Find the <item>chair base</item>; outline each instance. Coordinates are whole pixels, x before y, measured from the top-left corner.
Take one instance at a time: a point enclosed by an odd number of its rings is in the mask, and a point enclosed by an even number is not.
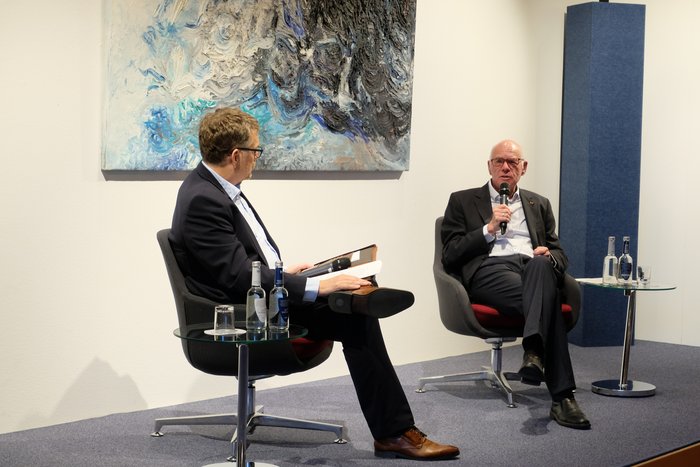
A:
[[[500,389],[505,393],[508,407],[513,408],[517,406],[513,401],[513,392],[508,382],[509,381],[521,379],[517,372],[502,372],[502,347],[504,342],[512,342],[517,339],[513,337],[508,337],[504,338],[489,338],[484,340],[491,345],[491,366],[483,366],[481,371],[454,374],[441,376],[429,377],[424,377],[419,379],[419,385],[415,392],[420,393],[425,393],[424,386],[429,384],[470,381],[490,381],[492,387]]]
[[[334,444],[345,444],[346,440],[342,439],[343,426],[335,424],[265,414],[263,406],[255,406],[255,387],[252,380],[248,387],[247,395],[251,411],[247,415],[247,431],[252,434],[257,426],[265,426],[325,431],[335,433],[336,437]],[[163,426],[182,425],[227,425],[236,427],[238,415],[234,413],[176,417],[160,418],[155,420],[154,430],[151,436],[156,437],[163,437],[161,430]],[[235,443],[237,439],[237,432],[235,429],[230,443]]]

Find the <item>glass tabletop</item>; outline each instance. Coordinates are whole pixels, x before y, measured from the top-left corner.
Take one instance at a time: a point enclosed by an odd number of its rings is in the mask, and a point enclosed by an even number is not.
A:
[[[659,284],[654,282],[646,284],[639,284],[635,281],[628,283],[603,283],[601,276],[596,278],[576,278],[575,280],[581,284],[613,289],[622,290],[649,291],[655,291],[672,290],[676,288],[676,285]]]
[[[291,324],[288,331],[284,333],[280,333],[268,331],[257,333],[245,333],[245,322],[236,322],[235,325],[244,332],[240,334],[228,335],[213,335],[205,331],[212,331],[213,325],[209,323],[192,325],[183,329],[177,328],[172,332],[177,337],[191,341],[239,344],[255,344],[269,342],[276,342],[296,339],[307,335],[308,330],[302,326]]]

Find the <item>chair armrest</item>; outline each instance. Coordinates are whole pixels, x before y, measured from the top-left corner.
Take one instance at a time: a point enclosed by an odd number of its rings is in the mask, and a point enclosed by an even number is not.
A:
[[[564,277],[564,282],[562,290],[562,302],[570,305],[572,309],[571,314],[571,321],[567,327],[567,332],[571,330],[576,324],[580,315],[581,305],[581,296],[580,285],[572,276],[567,273]]]
[[[441,263],[435,262],[433,269],[435,282],[438,296],[438,300],[440,315],[443,325],[449,330],[458,334],[474,336],[483,338],[490,337],[499,337],[498,333],[489,330],[483,327],[477,320],[471,308],[471,302],[466,290],[460,281],[445,271]]]

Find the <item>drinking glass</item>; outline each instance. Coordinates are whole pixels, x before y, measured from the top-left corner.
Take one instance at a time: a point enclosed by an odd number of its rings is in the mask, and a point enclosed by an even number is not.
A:
[[[649,285],[651,281],[651,267],[647,265],[642,264],[638,264],[637,269],[637,279],[638,285],[644,287]]]
[[[244,330],[235,328],[234,305],[217,305],[215,308],[214,327],[213,332],[214,335],[232,335],[241,334],[245,332]]]

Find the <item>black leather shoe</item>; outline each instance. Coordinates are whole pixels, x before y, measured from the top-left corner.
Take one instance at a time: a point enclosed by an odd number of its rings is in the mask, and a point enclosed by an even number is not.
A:
[[[534,352],[529,351],[524,353],[523,363],[518,373],[520,375],[522,383],[530,385],[539,386],[544,379],[544,367],[541,358]]]
[[[591,429],[591,424],[584,414],[573,397],[564,399],[560,402],[553,402],[550,413],[550,418],[554,419],[559,424],[566,427],[577,429]]]
[[[353,313],[358,313],[377,318],[386,318],[406,309],[413,305],[414,301],[414,296],[411,292],[402,290],[370,286],[366,286],[353,291],[343,291],[331,293],[328,298],[328,304],[332,311],[348,314]]]

